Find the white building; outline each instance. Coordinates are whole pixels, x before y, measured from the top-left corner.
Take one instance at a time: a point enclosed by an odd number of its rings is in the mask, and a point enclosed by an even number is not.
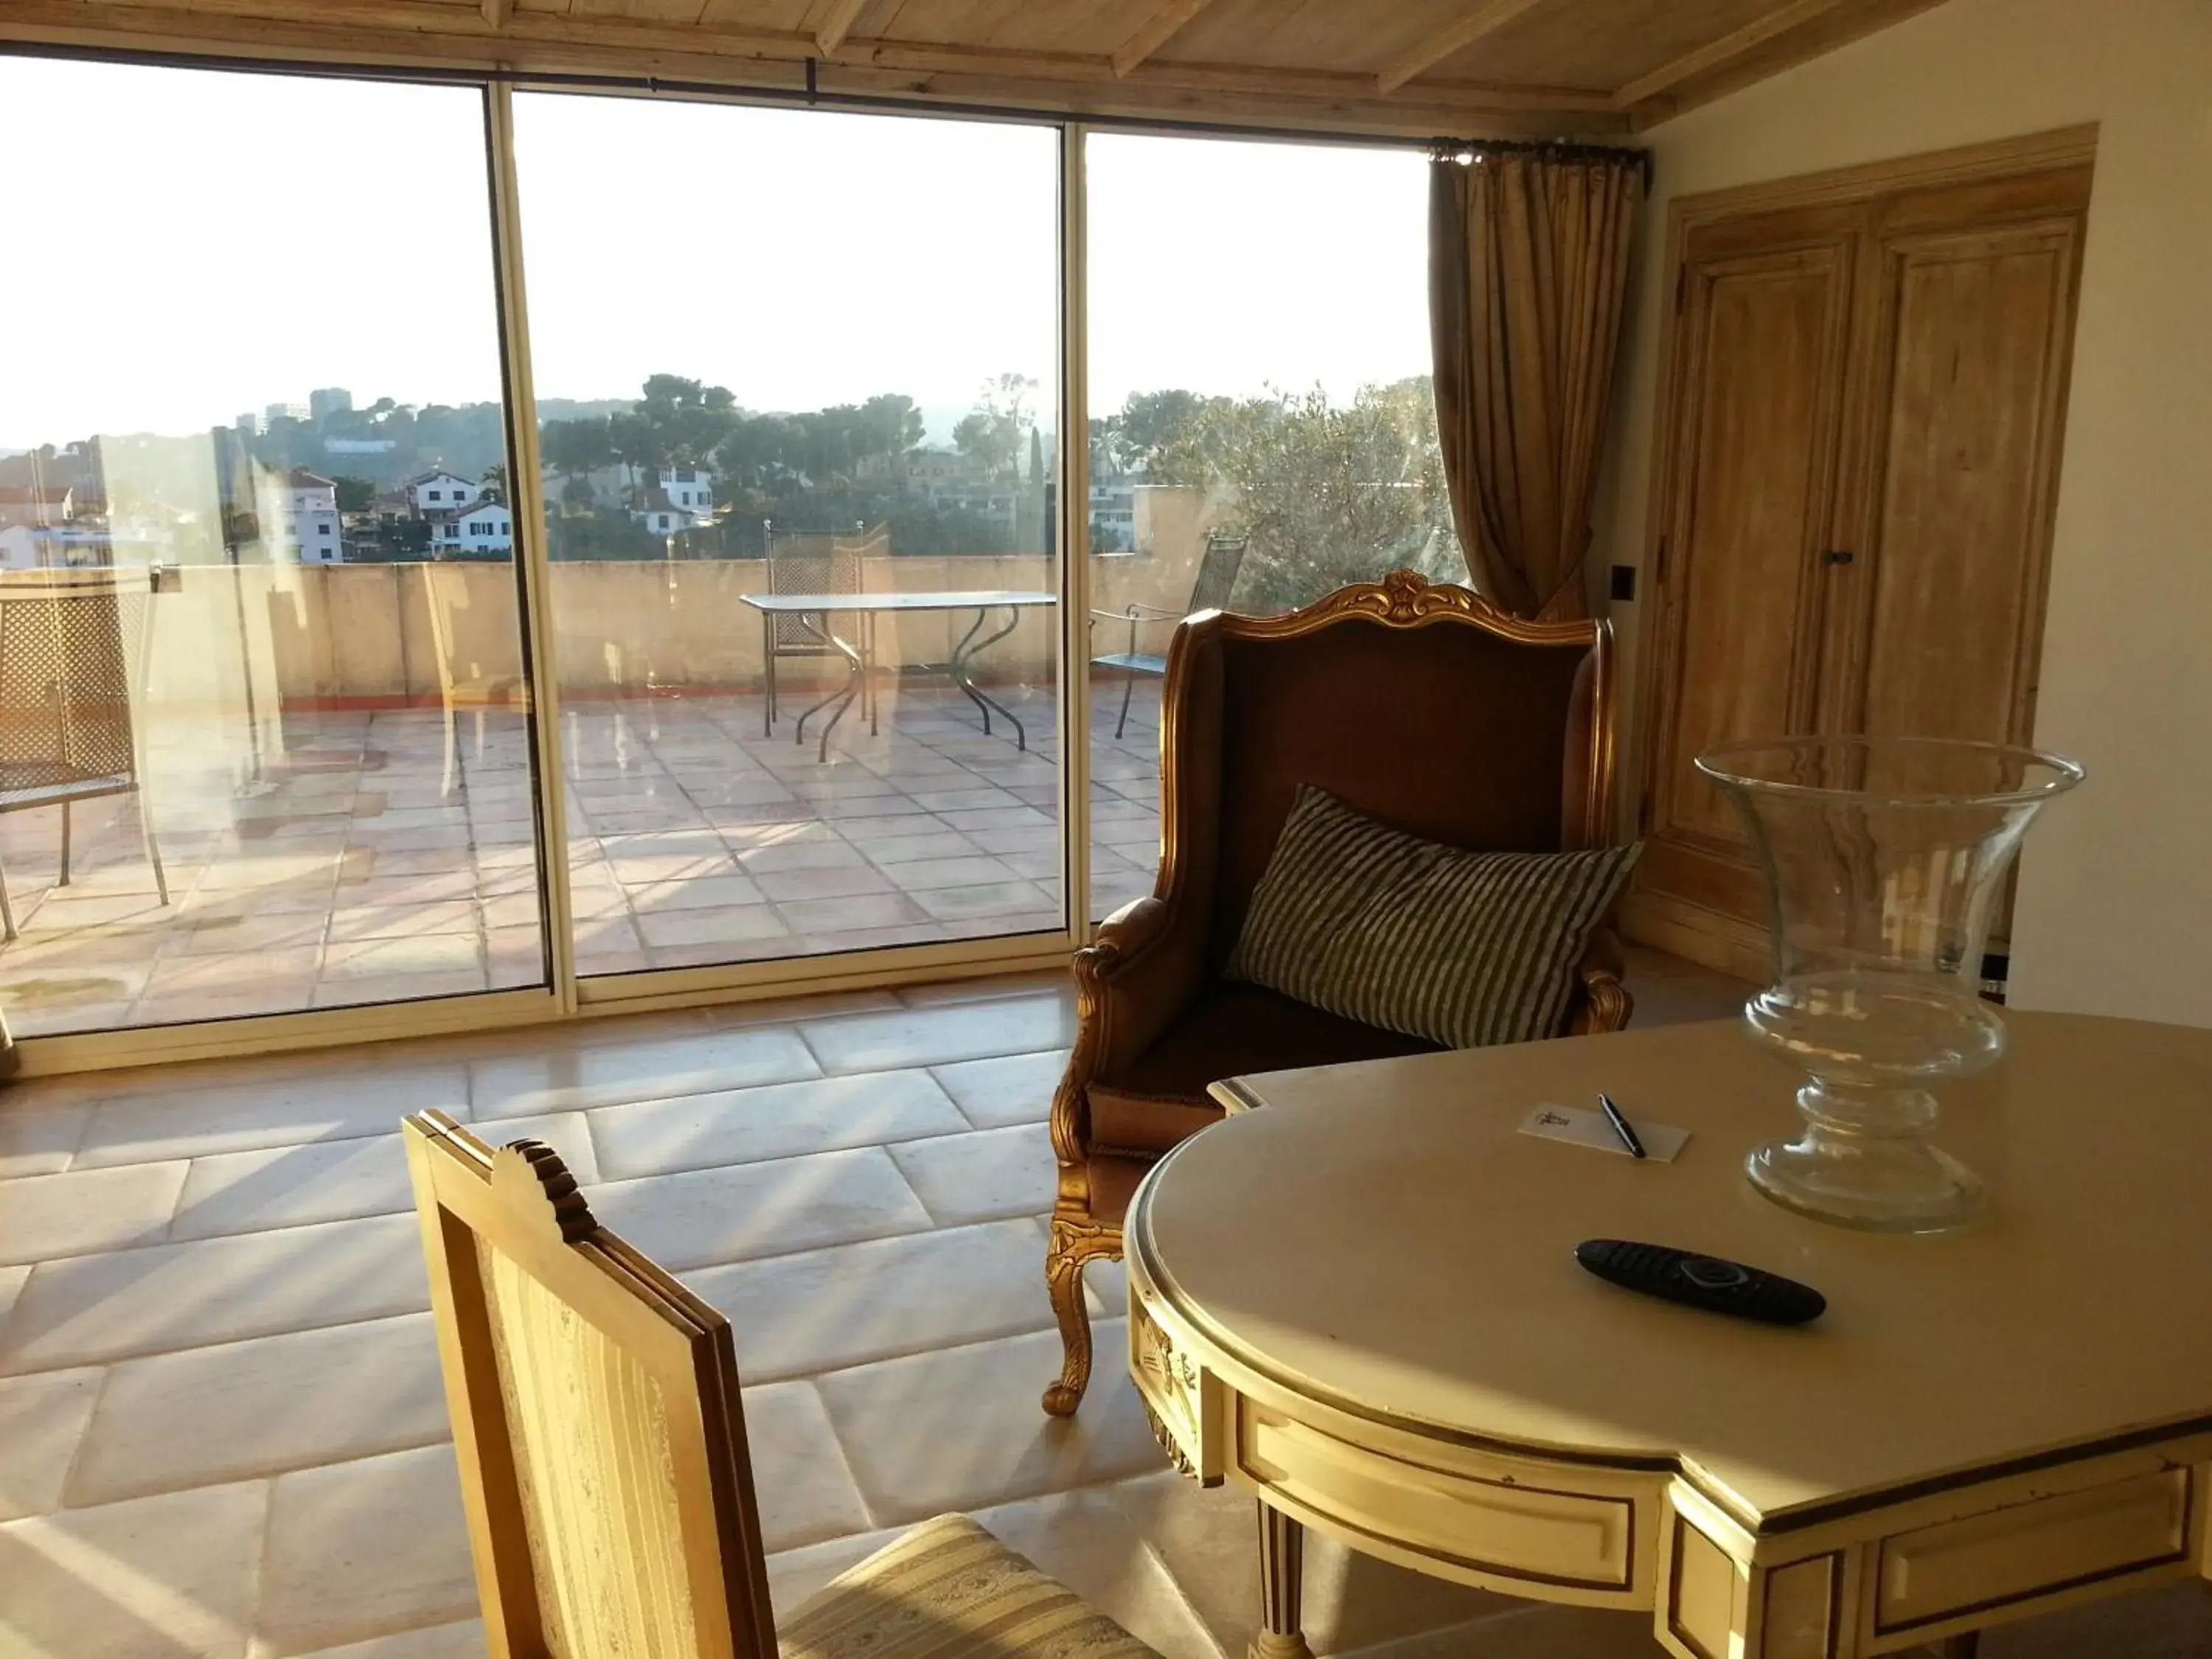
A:
[[[403,487],[407,492],[412,511],[418,519],[443,514],[482,500],[483,486],[447,471],[439,471],[419,475],[406,481]]]
[[[310,407],[307,404],[278,402],[265,405],[264,412],[264,424],[271,425],[278,420],[307,421],[311,416]]]
[[[269,474],[257,489],[257,509],[260,520],[263,542],[272,561],[318,564],[340,563],[344,558],[342,522],[337,506],[334,481],[297,467],[287,472]]]
[[[1090,517],[1097,532],[1111,540],[1112,550],[1133,550],[1136,546],[1135,487],[1127,482],[1090,485]]]
[[[74,490],[68,486],[32,485],[0,487],[0,526],[47,526],[65,524],[76,518],[76,506]]]
[[[499,502],[483,502],[465,507],[433,520],[432,550],[439,557],[470,553],[483,554],[511,552],[513,545],[513,520],[509,507]]]
[[[350,391],[342,387],[329,387],[312,390],[309,394],[309,409],[312,418],[319,422],[336,413],[351,411],[353,405]]]
[[[702,468],[662,468],[659,476],[659,486],[674,508],[703,517],[711,514],[714,507],[713,475]]]
[[[631,516],[650,533],[665,536],[713,526],[712,474],[700,469],[668,467],[659,471],[657,483],[643,490],[641,501],[631,509]]]
[[[33,526],[16,524],[0,528],[0,570],[106,567],[113,562],[113,547],[106,531],[72,525]]]

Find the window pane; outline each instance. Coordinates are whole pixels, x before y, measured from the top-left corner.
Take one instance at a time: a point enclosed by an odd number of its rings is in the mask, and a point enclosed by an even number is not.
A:
[[[1048,128],[533,94],[516,98],[518,152],[550,537],[580,972],[609,974],[1054,929],[1061,925],[1054,708],[1057,134]]]
[[[1092,696],[1092,915],[1103,916],[1152,889],[1158,851],[1158,717],[1164,656],[1176,621],[1196,608],[1277,614],[1403,566],[1454,580],[1465,579],[1441,472],[1431,386],[1426,291],[1426,166],[1419,152],[1096,134],[1087,139]]]
[[[264,1013],[544,982],[528,744],[511,545],[502,536],[429,562],[441,515],[409,481],[442,470],[498,491],[506,456],[487,198],[480,95],[471,90],[17,58],[0,59],[0,102],[18,132],[66,135],[49,226],[13,239],[1,283],[9,328],[0,411],[0,851],[15,936],[0,948],[0,999],[18,1036]],[[459,182],[433,258],[420,257],[380,210],[431,178]],[[337,216],[362,220],[362,234],[341,251],[302,259],[301,223]],[[324,131],[374,136],[374,143],[300,143],[283,137]]]

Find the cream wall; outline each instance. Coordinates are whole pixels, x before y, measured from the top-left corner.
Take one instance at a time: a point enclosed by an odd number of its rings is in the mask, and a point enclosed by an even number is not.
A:
[[[1670,197],[2090,122],[2100,124],[2057,512],[2039,714],[2038,740],[2084,761],[2091,781],[2051,811],[2027,845],[2016,912],[2013,991],[2019,1006],[2116,1013],[2212,1026],[2212,0],[1951,0],[1936,9],[1650,131],[1657,176],[1630,316],[1610,476],[1603,482],[1592,566],[1601,590],[1606,565],[1643,563],[1657,359],[1665,313],[1664,229]],[[1614,605],[1632,686],[1643,684],[1636,638],[1641,605]]]

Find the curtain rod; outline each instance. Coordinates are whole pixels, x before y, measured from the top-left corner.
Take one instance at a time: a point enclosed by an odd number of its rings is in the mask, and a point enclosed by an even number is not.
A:
[[[1486,156],[1525,155],[1555,161],[1633,164],[1640,172],[1644,194],[1649,195],[1653,185],[1653,158],[1648,149],[1559,140],[1522,141],[1496,139],[1446,140],[1439,140],[1430,149],[1432,161],[1480,160]]]
[[[1649,191],[1649,153],[1559,140],[1476,140],[1247,123],[1209,122],[1175,117],[1066,111],[831,90],[817,85],[815,60],[792,60],[806,76],[801,85],[690,81],[646,75],[527,70],[446,65],[415,66],[137,47],[125,48],[0,39],[0,57],[29,57],[230,72],[477,88],[503,82],[519,89],[678,98],[1056,126],[1073,123],[1094,129],[1330,146],[1425,151],[1436,157],[1472,152],[1643,156]]]

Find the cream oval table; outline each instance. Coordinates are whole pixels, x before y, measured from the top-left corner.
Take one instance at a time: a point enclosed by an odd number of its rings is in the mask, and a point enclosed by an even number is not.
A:
[[[1273,1074],[1219,1085],[1235,1115],[1167,1154],[1135,1195],[1127,1222],[1132,1371],[1176,1465],[1209,1483],[1231,1478],[1259,1495],[1264,1590],[1258,1659],[1302,1656],[1297,1582],[1304,1526],[1425,1572],[1533,1598],[1652,1611],[1657,1641],[1687,1659],[1850,1659],[1943,1639],[1954,1653],[1982,1626],[2203,1572],[2212,1439],[2212,1032],[2080,1017],[2012,1014],[2013,1055],[1994,1075],[1947,1091],[1943,1139],[1990,1182],[1992,1217],[1973,1232],[1923,1238],[1858,1234],[1796,1217],[1757,1196],[1740,1171],[1746,1150],[1791,1123],[1793,1076],[1722,1023]],[[1768,1328],[1632,1296],[1583,1274],[1570,1252],[1592,1236],[1652,1239],[1771,1267],[1824,1291],[1827,1315],[1798,1329]],[[1645,1162],[1516,1133],[1538,1103],[1590,1104],[1603,1088],[1631,1117],[1692,1132],[1675,1162]]]

